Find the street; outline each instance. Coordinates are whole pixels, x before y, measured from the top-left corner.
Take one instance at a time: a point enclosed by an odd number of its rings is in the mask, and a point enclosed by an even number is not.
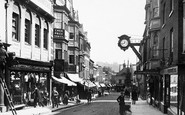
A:
[[[110,95],[106,96],[100,97],[95,100],[90,104],[86,104],[71,108],[61,110],[51,113],[50,115],[84,115],[119,115],[119,106],[116,100],[119,95],[120,94],[116,92],[112,92]],[[136,102],[136,105],[132,105],[131,110],[132,110],[132,114],[131,113],[127,113],[127,115],[165,115],[161,112],[153,107],[147,104],[145,100],[138,100],[140,101]]]

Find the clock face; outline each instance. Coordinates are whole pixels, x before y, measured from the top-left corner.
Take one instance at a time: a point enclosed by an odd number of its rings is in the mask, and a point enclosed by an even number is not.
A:
[[[120,43],[122,47],[127,47],[129,43],[128,44],[128,40],[124,39],[120,42]]]

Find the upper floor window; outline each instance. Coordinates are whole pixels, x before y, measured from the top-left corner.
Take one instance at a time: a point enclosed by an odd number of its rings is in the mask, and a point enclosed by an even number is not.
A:
[[[152,1],[153,11],[153,17],[159,17],[159,0],[154,0]]]
[[[29,11],[27,9],[25,16],[25,42],[29,44],[31,44],[31,20]]]
[[[69,38],[72,39],[74,39],[74,33],[70,33],[70,34]]]
[[[40,47],[40,22],[38,17],[36,18],[35,29],[35,45],[38,47]]]
[[[174,41],[174,38],[173,27],[170,31],[170,53],[173,53],[174,49],[174,43],[173,45]]]
[[[46,21],[44,24],[44,48],[47,49],[48,49],[48,27]]]
[[[62,14],[57,12],[54,13],[55,17],[54,28],[58,28],[62,29]]]
[[[55,49],[56,55],[55,54],[56,58],[57,59],[62,59],[62,49]]]
[[[12,39],[18,41],[19,41],[19,22],[20,18],[19,17],[20,13],[19,8],[17,3],[14,3],[13,7],[12,20]]]
[[[69,62],[70,64],[74,64],[75,62],[75,56],[73,55],[69,55]]]
[[[66,23],[64,23],[64,28],[67,32],[68,30],[68,24]]]
[[[163,11],[162,18],[162,24],[165,24],[166,22],[166,4],[164,2],[163,6],[163,10],[162,13]]]

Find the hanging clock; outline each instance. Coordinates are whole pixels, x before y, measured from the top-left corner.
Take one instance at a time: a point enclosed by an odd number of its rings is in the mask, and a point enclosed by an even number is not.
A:
[[[121,35],[123,36],[117,37],[119,38],[118,45],[119,47],[125,51],[127,48],[128,50],[128,48],[130,44],[130,40],[129,39],[130,37],[126,35]]]

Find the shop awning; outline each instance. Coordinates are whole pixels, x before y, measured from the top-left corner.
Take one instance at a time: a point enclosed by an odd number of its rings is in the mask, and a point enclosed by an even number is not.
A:
[[[84,80],[84,82],[83,82],[85,86],[92,88],[90,87],[96,87],[96,85],[89,80]]]
[[[79,74],[71,74],[67,73],[67,75],[71,81],[76,82],[82,83],[83,81],[83,79],[79,77]]]
[[[101,88],[102,87],[106,87],[104,83],[100,83]]]
[[[78,85],[64,77],[58,78],[54,76],[52,76],[53,79],[58,82],[61,83],[67,84],[69,86],[76,86]]]
[[[99,83],[100,82],[94,82],[97,87],[101,87]]]

